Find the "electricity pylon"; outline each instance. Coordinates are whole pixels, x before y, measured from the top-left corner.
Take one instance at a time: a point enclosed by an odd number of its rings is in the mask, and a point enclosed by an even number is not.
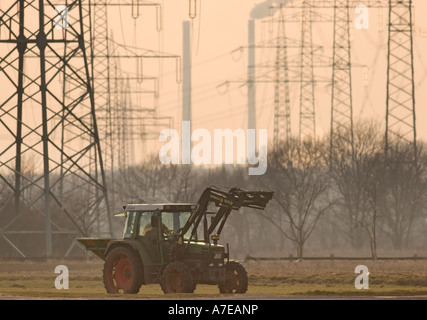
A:
[[[409,143],[413,145],[414,159],[417,158],[415,96],[414,72],[413,31],[413,13],[412,0],[389,0],[389,7],[388,49],[387,72],[387,94],[386,117],[386,154],[394,143]]]
[[[275,148],[279,146],[280,140],[284,138],[287,143],[291,136],[291,119],[290,100],[289,77],[288,66],[287,43],[285,23],[283,8],[281,4],[280,9],[278,25],[278,32],[275,45],[276,45],[275,75],[274,120],[274,144]]]
[[[331,161],[334,148],[340,141],[346,144],[353,160],[354,154],[353,115],[352,84],[351,46],[350,35],[350,19],[349,0],[334,0],[334,19],[333,48],[332,73],[331,120],[330,149]]]
[[[310,138],[315,139],[316,132],[315,115],[315,87],[314,64],[313,28],[313,19],[312,4],[310,1],[304,0],[302,11],[301,34],[301,44],[300,81],[300,113],[299,140],[301,141],[306,138]]]
[[[86,34],[90,11],[85,11],[81,0],[62,6],[55,6],[49,2],[41,0],[18,0],[12,2],[8,9],[0,13],[1,38],[0,43],[0,79],[3,93],[0,99],[0,135],[3,139],[0,157],[0,178],[10,192],[0,210],[2,222],[0,237],[21,256],[37,255],[38,234],[44,235],[44,254],[49,257],[54,253],[62,252],[53,238],[63,234],[74,240],[71,234],[89,235],[94,222],[102,216],[106,223],[99,227],[111,236],[112,231],[102,154],[100,145],[89,61]]]

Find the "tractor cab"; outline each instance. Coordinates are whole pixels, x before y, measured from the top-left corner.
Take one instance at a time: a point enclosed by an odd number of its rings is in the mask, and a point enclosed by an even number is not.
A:
[[[124,207],[125,211],[122,215],[126,216],[126,221],[123,234],[123,241],[129,241],[136,240],[144,249],[140,251],[148,253],[145,259],[147,265],[163,264],[171,260],[171,252],[176,242],[181,244],[191,236],[190,232],[181,235],[180,232],[188,220],[195,205],[187,203],[164,203],[162,204],[130,204]],[[197,234],[195,239],[197,242]]]
[[[124,239],[130,239],[140,237],[146,237],[155,238],[157,235],[158,225],[161,220],[161,238],[169,237],[179,233],[180,229],[184,226],[188,219],[194,206],[194,205],[186,203],[178,204],[171,203],[169,204],[130,204],[124,207],[125,211],[126,221],[123,236]]]

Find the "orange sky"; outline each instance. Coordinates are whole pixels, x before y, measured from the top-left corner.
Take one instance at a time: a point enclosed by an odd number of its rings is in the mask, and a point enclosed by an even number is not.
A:
[[[198,16],[193,21],[193,128],[205,128],[209,130],[225,128],[235,129],[240,128],[247,129],[246,95],[245,87],[232,86],[226,93],[224,87],[218,88],[220,84],[230,80],[245,80],[247,72],[247,51],[230,53],[239,47],[247,45],[247,25],[250,11],[259,0],[198,0]],[[384,125],[386,92],[386,30],[382,33],[378,32],[378,10],[371,10],[371,29],[367,31],[354,31],[353,52],[354,116],[356,120],[362,118],[374,118]],[[156,32],[156,11],[151,8],[143,9],[140,18],[133,20],[129,10],[125,8],[120,11],[116,8],[109,11],[109,24],[116,41],[149,49],[161,49],[165,52],[182,55],[182,22],[189,19],[188,0],[164,0],[158,2],[164,5],[163,34]],[[416,10],[415,65],[417,118],[418,134],[420,138],[427,139],[427,126],[424,125],[427,114],[425,106],[427,98],[427,59],[424,54],[427,50],[427,22],[423,15],[427,10],[427,2],[423,0],[413,0]],[[176,129],[181,120],[181,98],[180,87],[175,80],[175,61],[164,61],[163,66],[163,75],[159,103],[159,114],[174,117]],[[273,137],[273,118],[274,104],[272,84],[258,84],[257,89],[257,125],[259,129],[269,129],[269,138]],[[321,134],[328,133],[330,121],[330,87],[320,82],[316,89],[316,109],[317,133]],[[330,57],[332,41],[332,24],[316,25],[314,34],[315,42],[324,47],[324,55]],[[292,111],[292,130],[295,135],[298,131],[298,87],[294,85],[291,87]],[[272,36],[261,22],[257,21],[256,28],[258,44]],[[257,50],[257,63],[274,58],[274,53],[270,50]],[[288,36],[298,38],[300,33],[298,25],[288,27]],[[332,72],[329,68],[317,71],[319,79],[330,77]],[[135,72],[135,61],[123,62],[123,69]],[[362,64],[368,67],[368,85],[364,86]],[[0,0],[0,8],[5,9],[13,1]],[[332,17],[333,11],[323,13]],[[377,51],[379,55],[376,64],[374,62]],[[382,13],[385,20],[387,13],[385,9]]]
[[[232,87],[225,95],[220,95],[216,86],[228,80],[246,80],[247,52],[230,54],[236,48],[247,45],[247,21],[251,10],[258,1],[248,0],[202,0],[202,15],[194,21],[194,37],[200,41],[194,45],[193,95],[193,121],[195,127],[205,127],[209,129],[226,126],[234,128],[246,127],[247,121],[245,88]],[[370,30],[366,31],[353,30],[354,36],[352,58],[353,66],[353,82],[354,116],[355,120],[362,118],[373,118],[384,124],[385,113],[386,87],[387,29],[386,24],[387,10],[380,11],[371,9]],[[423,17],[427,9],[427,2],[422,0],[414,0],[415,10],[415,25],[416,35],[414,39],[417,127],[419,137],[427,140],[427,128],[424,124],[427,117],[427,111],[424,107],[427,101],[426,91],[427,61],[424,54],[427,50],[427,22]],[[178,31],[182,20],[188,19],[187,7],[188,1],[165,0],[165,31],[164,38],[165,50],[169,52],[181,52],[181,39]],[[272,84],[258,84],[257,89],[257,128],[268,128],[272,139],[273,117],[273,95]],[[328,133],[330,124],[330,87],[320,82],[316,91],[317,133]],[[314,41],[325,48],[324,55],[331,57],[332,35],[332,24],[317,24],[314,33]],[[173,97],[168,94],[160,98],[160,110],[179,118],[182,111],[172,105]],[[292,130],[295,135],[298,131],[298,86],[292,89]],[[257,44],[270,36],[261,22],[256,22]],[[261,64],[261,59],[274,59],[274,54],[269,50],[257,50],[257,62]],[[298,38],[300,32],[298,26],[289,25],[288,36]],[[331,69],[318,70],[318,79],[331,77]],[[364,85],[363,65],[368,67],[368,85]],[[321,11],[326,15],[332,16],[333,12]],[[379,24],[382,24],[384,31],[379,33]],[[379,56],[374,64],[377,51]],[[196,35],[200,27],[200,36]],[[382,16],[383,22],[377,20]]]

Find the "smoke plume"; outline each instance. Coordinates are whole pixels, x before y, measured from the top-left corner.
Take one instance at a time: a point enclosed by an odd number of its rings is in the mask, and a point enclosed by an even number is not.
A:
[[[270,13],[270,7],[275,6],[277,6],[281,4],[286,5],[286,3],[293,1],[291,0],[266,0],[263,2],[255,5],[250,14],[251,19],[262,19],[268,17]]]

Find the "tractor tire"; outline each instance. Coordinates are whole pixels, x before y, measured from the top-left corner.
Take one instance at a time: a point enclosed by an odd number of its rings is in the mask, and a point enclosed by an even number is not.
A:
[[[113,294],[123,293],[128,294],[134,294],[138,293],[143,281],[143,267],[139,255],[131,249],[127,247],[120,246],[111,250],[104,263],[103,276],[104,285],[108,293]]]
[[[237,293],[238,294],[242,294],[246,293],[248,286],[248,276],[246,270],[244,266],[238,262],[234,261],[230,261],[225,265],[226,273],[226,281],[218,285],[220,293],[233,294]]]
[[[196,287],[196,286],[189,268],[187,265],[181,262],[173,262],[168,264],[162,273],[161,286],[162,289],[165,294],[172,293],[193,293]]]

